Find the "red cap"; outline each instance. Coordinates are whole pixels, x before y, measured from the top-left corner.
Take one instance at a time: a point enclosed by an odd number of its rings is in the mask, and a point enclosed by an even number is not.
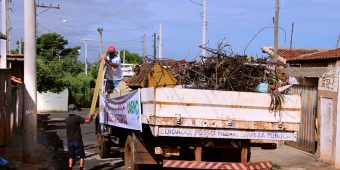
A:
[[[110,53],[114,53],[116,50],[114,46],[112,45],[108,47],[107,52]]]

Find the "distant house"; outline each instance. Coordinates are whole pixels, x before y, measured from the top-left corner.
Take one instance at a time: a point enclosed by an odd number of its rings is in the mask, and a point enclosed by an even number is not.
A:
[[[23,91],[22,87],[23,73],[23,55],[13,54],[7,54],[7,69],[0,69],[0,128],[0,145],[6,145],[14,127],[22,127],[23,109]]]
[[[305,48],[297,49],[279,48],[278,51],[278,61],[279,61],[285,64],[288,62],[286,61],[300,56],[310,54],[317,53],[325,50],[323,49],[307,49]],[[269,54],[270,56],[274,56],[274,51],[273,47],[263,47],[262,50],[265,53]]]
[[[37,110],[38,112],[59,111],[67,111],[68,99],[68,91],[66,88],[64,91],[58,94],[50,93],[51,92],[43,93],[38,93],[37,96]],[[24,55],[20,54],[7,54],[7,68],[10,68],[10,72],[11,76],[13,76],[22,80],[23,82],[24,78]],[[20,124],[22,116],[21,117],[23,110],[22,112],[23,102],[22,104],[23,96],[22,97],[23,90],[21,86],[16,86],[18,87],[13,86],[13,93],[17,93],[17,97],[12,100],[19,100],[17,101],[18,105],[13,106],[17,108],[13,108],[15,117],[17,115],[19,116],[14,118],[16,119],[14,120]],[[1,59],[1,54],[0,57]]]
[[[295,79],[295,85],[291,90],[291,94],[300,94],[302,97],[302,105],[301,128],[299,133],[298,142],[290,144],[310,152],[315,153],[316,158],[327,164],[334,165],[338,168],[340,168],[340,92],[339,88],[340,66],[340,48],[327,50],[321,49],[278,49],[279,61],[280,61],[288,65],[290,67],[281,69],[289,75],[291,79]],[[271,56],[274,54],[272,48],[265,47],[261,50]]]

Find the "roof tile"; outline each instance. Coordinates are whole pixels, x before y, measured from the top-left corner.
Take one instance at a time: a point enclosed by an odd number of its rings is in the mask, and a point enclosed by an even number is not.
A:
[[[340,59],[340,48],[338,48],[336,49],[330,50],[319,52],[308,54],[303,55],[293,58],[287,60],[288,62],[291,61],[298,61],[315,60],[323,60],[336,59]]]
[[[290,60],[294,58],[298,57],[302,55],[309,54],[321,51],[318,49],[278,49],[278,55],[285,59],[289,61]]]

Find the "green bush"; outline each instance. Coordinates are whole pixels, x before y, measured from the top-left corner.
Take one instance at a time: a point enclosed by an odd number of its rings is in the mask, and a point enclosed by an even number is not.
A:
[[[70,97],[69,98],[69,103],[73,103],[79,106],[84,107],[89,107],[91,103],[92,97],[92,93],[90,87],[90,83],[93,79],[92,77],[83,73],[80,73],[76,76],[74,76],[70,74],[66,75],[63,79],[63,80],[66,84],[66,85],[69,90]]]

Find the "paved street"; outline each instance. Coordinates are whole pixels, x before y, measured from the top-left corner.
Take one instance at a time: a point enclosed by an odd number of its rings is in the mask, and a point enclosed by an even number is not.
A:
[[[98,155],[98,151],[96,145],[96,139],[95,135],[94,122],[89,124],[82,125],[82,129],[83,139],[85,150],[86,156],[85,165],[85,169],[92,170],[108,170],[113,169],[117,170],[124,169],[123,166],[124,164],[121,155],[111,155],[111,157],[106,159],[100,159]],[[67,150],[66,127],[64,122],[61,120],[68,115],[64,113],[59,113],[57,114],[51,114],[49,117],[56,122],[49,123],[48,128],[49,130],[47,131],[52,138],[58,148],[59,153],[58,157],[64,157],[58,161],[59,166],[65,166],[67,163]],[[79,161],[77,161],[74,169],[79,168]],[[81,113],[82,117],[86,117],[86,113]]]
[[[335,169],[322,163],[316,160],[313,155],[299,150],[295,148],[284,145],[275,150],[264,150],[257,148],[252,148],[252,155],[251,162],[259,161],[272,160],[274,165],[277,169],[307,169],[330,170]],[[111,155],[111,157],[106,159],[100,159],[98,155],[98,151],[96,145],[95,135],[94,128],[94,121],[90,124],[82,125],[82,132],[86,155],[85,165],[85,169],[94,170],[110,170],[108,169],[123,170],[124,168],[124,163],[122,159],[123,153],[117,155]],[[51,141],[53,141],[53,146],[58,152],[54,160],[55,160],[59,167],[59,168],[67,166],[67,144],[65,124],[62,120],[67,116],[67,113],[58,113],[49,115],[50,120],[55,120],[48,124],[48,133]],[[86,111],[80,114],[84,117],[86,117]],[[77,162],[75,167],[79,167],[79,162]]]

